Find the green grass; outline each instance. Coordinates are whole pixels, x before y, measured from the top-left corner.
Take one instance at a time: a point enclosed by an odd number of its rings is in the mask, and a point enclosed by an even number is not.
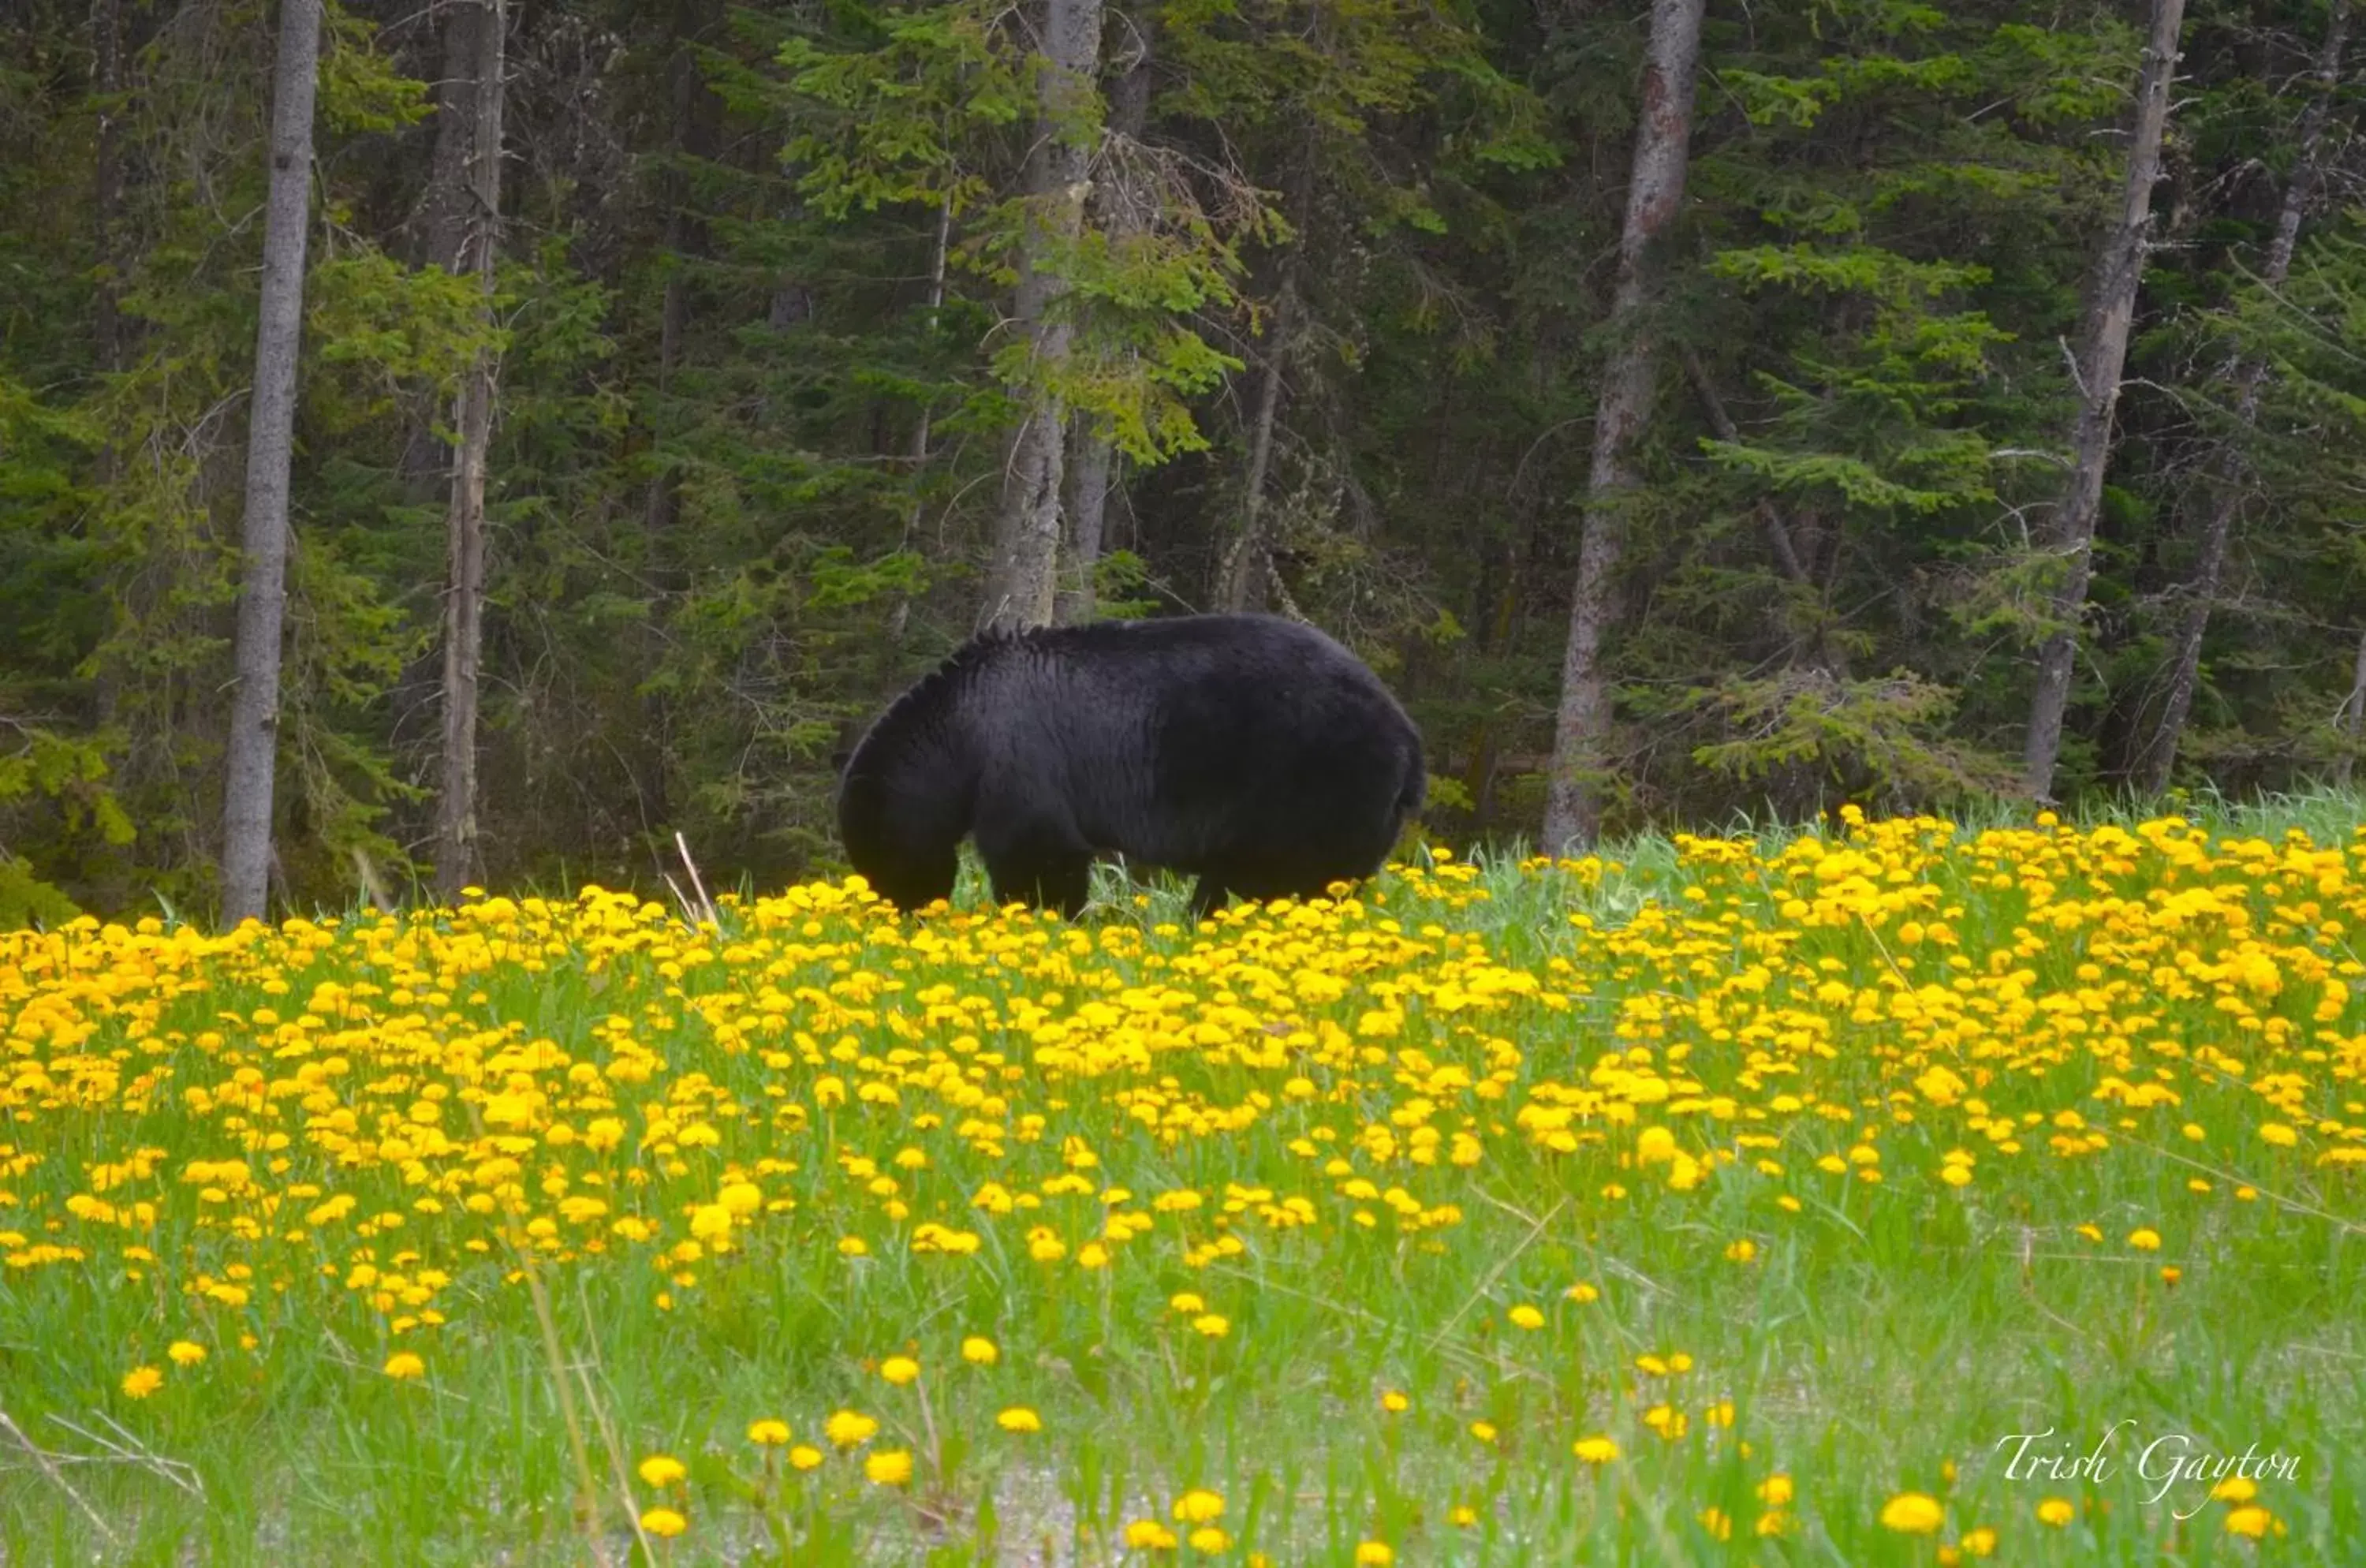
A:
[[[1558,873],[1502,860],[1387,877],[1358,905],[1306,917],[1244,910],[1194,931],[1174,885],[1140,893],[1105,873],[1080,938],[1056,922],[989,919],[972,872],[960,919],[892,922],[810,896],[736,905],[708,941],[652,912],[605,938],[570,899],[505,958],[500,917],[352,918],[317,948],[297,934],[193,962],[193,987],[139,1016],[154,937],[0,938],[0,1231],[85,1254],[0,1273],[0,1562],[1352,1562],[1367,1541],[1407,1562],[1926,1563],[1986,1528],[2009,1563],[2340,1562],[2366,1551],[2366,1280],[2359,1168],[2322,1157],[2366,1140],[2366,1023],[2353,931],[2366,913],[2366,854],[2294,870],[2300,840],[2346,852],[2356,811],[2330,799],[2198,816],[2217,837],[2199,869],[2073,831],[1870,837],[1865,889],[1815,879],[1792,835],[1766,831],[1729,863],[1652,839]],[[2278,1450],[2298,1470],[2260,1483],[2268,1539],[2229,1534],[2230,1504],[2137,1473],[2145,1446],[2183,1435],[2197,1451]],[[837,1408],[869,1412],[918,1464],[908,1487],[867,1483],[857,1453],[788,1477],[744,1433],[772,1416],[813,1444]],[[1245,1045],[1156,1050],[1078,1010],[1160,986]],[[1125,1552],[1122,1532],[1199,1486],[1222,1495],[1225,1551]],[[546,1247],[523,1227],[556,1212],[553,1170],[658,1233],[588,1256],[571,1222]],[[729,1254],[659,1268],[735,1172],[792,1207],[743,1219]],[[344,1283],[365,1251],[380,1269],[442,1269],[438,1327]],[[1072,1136],[1090,1145],[1089,1190],[998,1218],[971,1206],[986,1183],[1038,1192]],[[2011,1434],[2056,1430],[2032,1453],[2089,1450],[2120,1423],[2105,1477],[2009,1479]],[[480,1182],[510,1070],[542,1095],[515,1175]],[[377,1117],[400,1120],[438,1083],[456,1154],[389,1157]],[[67,1211],[99,1166],[149,1147],[163,1157],[97,1198],[155,1208],[131,1225]],[[1516,1118],[1543,1085],[1606,1097],[1572,1118],[1570,1152],[1543,1148]],[[1230,1183],[1310,1201],[1315,1224],[1212,1223]],[[1949,1039],[1899,995],[1956,978],[1978,1027]],[[287,1033],[321,978],[377,985],[352,1014]],[[1152,1222],[1096,1270],[1076,1259],[1112,1208]],[[248,1159],[254,1186],[208,1201],[187,1162]],[[1884,1506],[1914,1491],[1944,1507],[1933,1535],[1885,1528]],[[1356,1179],[1460,1221],[1408,1231]],[[975,1233],[972,1257],[913,1252],[924,1220]],[[1700,1179],[1637,1156],[1644,1127],[1665,1127]],[[637,1539],[634,1515],[669,1502],[691,1521],[672,1541]],[[503,1024],[555,1048],[540,1065],[495,1066]],[[929,1021],[930,987],[986,999],[986,1018]],[[1136,1116],[1256,1112],[1164,1140]],[[897,1179],[902,1220],[842,1158],[859,1153]],[[1755,1535],[1775,1472],[1795,1487],[1780,1536]],[[237,1264],[253,1269],[242,1305],[191,1294]],[[690,1469],[661,1495],[629,1472],[659,1452]],[[1168,1303],[1183,1291],[1230,1320],[1211,1339]],[[1554,998],[1454,994],[1520,972]],[[910,1351],[925,1367],[918,1390],[881,1380],[880,1359]],[[2112,1079],[2178,1096],[2143,1108],[2096,1099]],[[1878,1184],[1816,1163],[1877,1147]],[[1328,964],[1345,994],[1292,991],[1297,970]],[[627,1129],[615,1150],[588,1151],[583,1130],[610,1114]],[[2200,887],[2217,907],[2171,922],[2162,900]],[[1615,1049],[1663,1088],[1612,1081],[1600,1064]],[[1596,1433],[1621,1450],[1597,1469],[1571,1451]],[[1436,1164],[1405,1157],[1421,1123],[1441,1134]],[[998,1365],[963,1365],[963,1337],[992,1337]],[[1030,1258],[1035,1224],[1060,1232],[1058,1262]],[[996,1412],[1023,1404],[1043,1430],[1004,1433]],[[1977,1156],[1969,1185],[1939,1179],[1954,1149]],[[1691,1371],[1655,1377],[1636,1358],[1682,1352]],[[380,1368],[408,1348],[428,1376],[396,1382]],[[119,1384],[140,1364],[165,1378],[136,1401]],[[1467,1168],[1443,1153],[1465,1131],[1484,1146]],[[1151,1199],[1189,1187],[1202,1207],[1161,1213]],[[1037,1038],[1022,998],[1073,1033]],[[1672,1438],[1645,1419],[1662,1403],[1685,1418]],[[306,1217],[335,1193],[356,1197],[349,1216]],[[1431,1077],[1458,1065],[1501,1099]],[[2015,1153],[1974,1124],[2011,1118]],[[1944,918],[1957,944],[1904,937]],[[638,1145],[671,1096],[673,1133]],[[2278,979],[2240,969],[2248,941]],[[224,1103],[243,1070],[262,1097]],[[1358,1032],[1393,1008],[1400,1033]]]

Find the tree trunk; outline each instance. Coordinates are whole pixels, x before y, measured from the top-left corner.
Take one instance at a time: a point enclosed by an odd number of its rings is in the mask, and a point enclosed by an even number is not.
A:
[[[2054,629],[2041,646],[2025,747],[2024,783],[2031,796],[2050,801],[2091,568],[2091,549],[2112,442],[2112,426],[2146,247],[2153,185],[2157,182],[2185,0],[2154,0],[2151,31],[2140,74],[2122,210],[2101,252],[2075,363],[2081,402],[2072,438],[2072,473],[2047,540],[2059,577],[2048,608]]]
[[[908,447],[908,469],[913,493],[906,512],[899,550],[909,550],[919,532],[924,512],[922,485],[931,449],[933,404],[922,403]],[[952,218],[952,201],[949,194],[940,201],[928,296],[928,327],[932,342],[939,329],[944,295]],[[898,596],[887,627],[890,642],[901,644],[908,626],[912,598],[908,592]]]
[[[1815,627],[1804,649],[1793,626],[1786,624],[1777,628],[1793,645],[1793,657],[1803,657],[1839,681],[1849,678],[1847,652],[1834,635],[1825,597],[1797,549],[1790,525],[1772,497],[1761,497],[1753,511],[1768,539],[1770,551],[1784,580],[1804,594],[1813,594],[1817,602]],[[1696,353],[1686,347],[1682,355],[1685,372],[1718,437],[1729,445],[1739,446],[1742,436]]]
[[[1053,612],[1059,625],[1076,625],[1093,619],[1098,610],[1096,575],[1103,547],[1107,504],[1118,466],[1111,440],[1087,417],[1074,418],[1070,437],[1074,455],[1065,486],[1065,557]],[[1141,45],[1111,93],[1110,122],[1112,141],[1139,140],[1146,124],[1153,60],[1145,34],[1136,33]],[[1100,193],[1101,225],[1116,246],[1140,231],[1148,216],[1147,194],[1115,186]]]
[[[953,204],[949,195],[941,201],[933,249],[928,299],[927,325],[932,339],[939,329],[945,289]],[[916,492],[907,514],[903,536],[907,547],[918,529],[923,507],[916,491],[930,454],[933,406],[925,403],[919,412],[909,447],[909,459]]]
[[[1264,502],[1276,422],[1295,316],[1294,263],[1287,263],[1275,310],[1273,332],[1251,434],[1251,445],[1245,488],[1241,532],[1227,557],[1220,585],[1220,607],[1231,613],[1261,612],[1268,607],[1268,589],[1273,571],[1270,545],[1264,525]]]
[[[234,642],[235,680],[227,750],[222,862],[223,922],[229,927],[265,914],[272,852],[273,801],[296,384],[302,313],[321,0],[282,0],[274,86],[269,180],[242,520],[244,564]]]
[[[442,780],[436,824],[435,884],[439,899],[451,903],[479,870],[476,750],[486,571],[484,525],[486,472],[496,387],[496,361],[490,341],[479,347],[461,389],[447,525],[447,571],[444,647]],[[465,248],[484,299],[480,327],[490,337],[499,238],[503,136],[506,0],[480,0],[476,58],[468,63],[474,85],[468,187],[471,198]]]
[[[1055,619],[1059,625],[1076,625],[1093,620],[1098,609],[1096,574],[1102,549],[1107,504],[1117,466],[1113,446],[1105,434],[1091,428],[1089,420],[1078,415],[1072,434],[1076,457],[1067,471],[1065,506],[1067,562],[1055,604]]]
[[[666,211],[662,243],[665,276],[660,302],[659,359],[656,379],[658,426],[652,439],[661,440],[667,431],[670,381],[681,357],[688,326],[689,299],[682,257],[704,249],[703,227],[693,213],[691,191],[679,165],[682,159],[706,156],[711,140],[707,133],[709,96],[690,40],[701,35],[704,25],[693,4],[677,6],[673,26],[680,42],[672,60],[673,166],[666,170],[659,183]],[[671,527],[679,500],[679,473],[660,454],[645,499],[645,529],[655,539]]]
[[[419,264],[459,274],[468,270],[471,148],[478,114],[479,76],[474,64],[482,57],[486,6],[453,0],[445,6],[441,76],[436,85],[435,134],[426,187],[415,220]],[[422,501],[450,479],[451,449],[435,427],[437,412],[433,395],[422,395],[410,410],[398,471],[413,499]]]
[[[1099,131],[1098,95],[1095,78],[1102,18],[1101,0],[1046,0],[1037,63],[1037,134],[1027,169],[1028,209],[1020,245],[1015,318],[1029,344],[1031,365],[1022,393],[1024,412],[1009,445],[982,620],[990,626],[1020,627],[1048,624],[1054,609],[1067,411],[1060,396],[1047,387],[1067,356],[1073,333],[1057,310],[1066,286],[1055,272],[1081,232],[1088,160]]]
[[[1600,648],[1613,612],[1611,590],[1624,542],[1625,509],[1640,480],[1633,460],[1648,420],[1655,383],[1656,346],[1646,319],[1662,267],[1660,244],[1680,209],[1686,173],[1696,64],[1705,0],[1654,0],[1610,326],[1618,342],[1604,372],[1594,426],[1589,482],[1549,784],[1543,847],[1549,852],[1594,841],[1600,824],[1599,782],[1605,770],[1611,713]]]
[[[120,304],[124,261],[119,232],[124,189],[121,122],[123,108],[122,59],[124,43],[120,0],[93,0],[91,10],[94,57],[93,87],[99,103],[94,164],[93,215],[100,276],[94,306],[94,331],[99,368],[110,374],[123,369],[126,355]],[[113,468],[112,452],[102,454],[104,467]]]
[[[2167,788],[2197,687],[2202,648],[2224,572],[2235,521],[2244,498],[2248,467],[2240,441],[2255,426],[2269,367],[2261,358],[2238,359],[2230,375],[2236,390],[2236,430],[2219,455],[2189,599],[2180,622],[2161,719],[2146,750],[2138,783],[2146,792],[2157,794]],[[2270,292],[2280,289],[2288,277],[2301,226],[2318,183],[2325,130],[2340,73],[2349,13],[2349,0],[2336,0],[2311,73],[2311,96],[2301,117],[2296,159],[2259,278]]]
[[[2337,788],[2346,790],[2350,787],[2355,762],[2362,739],[2366,739],[2366,633],[2361,633],[2353,667],[2353,684],[2344,702],[2338,721],[2338,728],[2347,743],[2336,765],[2333,781]]]

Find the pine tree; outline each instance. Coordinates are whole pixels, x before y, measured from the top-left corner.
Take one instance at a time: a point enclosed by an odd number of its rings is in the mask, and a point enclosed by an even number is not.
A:
[[[1621,512],[1641,482],[1634,461],[1657,388],[1660,344],[1648,321],[1664,263],[1660,248],[1679,213],[1686,174],[1704,0],[1655,0],[1636,131],[1611,327],[1618,336],[1605,373],[1594,416],[1592,462],[1544,821],[1544,842],[1549,849],[1592,844],[1600,829],[1602,763],[1612,712],[1601,644],[1615,613],[1611,588],[1623,548],[1626,520]]]
[[[2079,410],[2072,434],[2069,479],[2044,540],[2056,582],[2050,597],[2050,629],[2040,647],[2024,750],[2024,788],[2038,800],[2051,799],[2092,570],[2092,550],[2123,371],[2143,269],[2184,11],[2183,0],[2153,0],[2150,37],[2139,78],[2120,216],[2103,239],[2075,355]]]
[[[235,652],[236,679],[228,741],[221,865],[223,920],[230,925],[265,915],[272,855],[274,785],[278,756],[278,716],[298,354],[302,320],[313,144],[312,125],[320,46],[321,0],[283,0],[274,82],[270,186],[264,245],[264,279],[250,408],[243,540],[246,568],[241,586]]]
[[[1102,25],[1101,0],[1045,0],[1035,62],[1036,112],[1025,185],[1026,206],[1020,242],[1013,329],[1026,339],[1027,372],[1004,468],[1003,496],[980,620],[993,626],[1029,626],[1049,624],[1054,608],[1068,407],[1057,389],[1064,378],[1074,329],[1065,311],[1066,254],[1079,243],[1089,185],[1086,169],[1105,112],[1095,79]]]
[[[469,81],[470,120],[462,185],[468,199],[452,271],[474,276],[483,302],[479,326],[485,338],[476,349],[459,391],[446,525],[447,559],[444,627],[442,776],[437,804],[436,889],[439,897],[452,902],[479,869],[477,749],[486,571],[485,513],[488,463],[495,413],[496,371],[492,307],[501,232],[506,39],[509,23],[506,0],[479,0],[474,27],[452,34],[468,44],[464,57],[447,61],[446,69]]]

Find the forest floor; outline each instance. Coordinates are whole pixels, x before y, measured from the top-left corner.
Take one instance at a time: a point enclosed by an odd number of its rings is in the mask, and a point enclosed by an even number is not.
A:
[[[0,1563],[1081,1562],[2333,1562],[2366,1551],[2366,829],[2323,803],[2213,820],[1854,821],[1842,831],[1642,840],[1583,862],[1421,860],[1343,900],[1232,909],[1194,927],[1177,891],[1105,878],[1081,922],[992,910],[969,874],[953,911],[900,919],[845,884],[722,901],[718,927],[601,889],[207,933],[154,920],[0,939]]]

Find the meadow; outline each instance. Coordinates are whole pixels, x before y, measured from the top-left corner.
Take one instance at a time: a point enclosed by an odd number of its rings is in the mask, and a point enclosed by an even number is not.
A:
[[[901,919],[851,882],[722,900],[711,919],[603,889],[208,932],[160,919],[0,936],[0,1562],[682,1563],[2320,1563],[2366,1561],[2366,830],[2324,811],[2279,818],[1850,822],[1830,832],[1643,840],[1595,860],[1466,863],[1427,852],[1349,897],[1187,917],[1178,895],[1108,879],[1080,922],[991,908],[970,878],[951,910]]]

